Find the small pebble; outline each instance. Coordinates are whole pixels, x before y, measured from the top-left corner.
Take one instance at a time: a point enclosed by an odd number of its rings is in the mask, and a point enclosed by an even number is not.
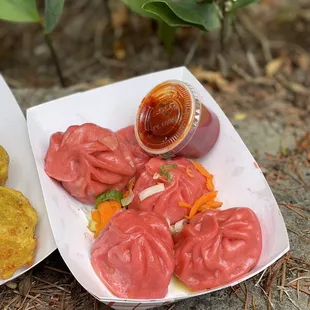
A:
[[[15,282],[10,282],[6,283],[6,286],[11,289],[13,290],[17,288],[17,283]]]

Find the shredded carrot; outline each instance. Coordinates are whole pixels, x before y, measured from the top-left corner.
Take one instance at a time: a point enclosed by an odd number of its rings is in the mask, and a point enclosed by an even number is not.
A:
[[[93,220],[97,223],[101,222],[100,221],[100,214],[98,210],[93,210],[92,212],[91,210],[91,215]]]
[[[223,203],[221,202],[213,201],[211,201],[205,204],[200,207],[199,207],[198,211],[201,212],[205,211],[209,209],[215,209],[221,207]]]
[[[213,201],[207,204],[209,205],[209,206],[213,208],[218,208],[222,206],[224,204],[221,202]]]
[[[184,216],[185,219],[190,219],[190,217],[188,216]]]
[[[206,186],[209,191],[214,191],[215,187],[214,186],[213,180],[209,178],[207,178],[207,181]]]
[[[135,184],[135,180],[133,179],[132,179],[129,184],[129,190],[132,190]]]
[[[190,211],[189,217],[192,218],[198,211],[201,206],[207,203],[211,200],[212,200],[216,197],[217,193],[217,191],[213,191],[211,192],[207,192],[209,193],[205,194],[196,200],[193,206]]]
[[[186,172],[189,177],[191,178],[195,177],[194,176],[190,170],[188,165],[186,168]]]
[[[213,177],[213,175],[208,172],[199,162],[191,161],[194,166],[198,172],[199,172],[208,179],[212,179]]]
[[[97,210],[95,210],[91,212],[92,218],[96,223],[96,227],[95,238],[99,235],[100,231],[103,230],[111,218],[117,211],[121,209],[121,203],[117,201],[112,200],[108,201],[105,201],[99,204]]]
[[[128,189],[123,195],[123,198],[125,198],[129,196],[130,192],[131,189],[132,191],[135,183],[135,179],[133,179],[129,182]]]
[[[177,204],[181,207],[185,207],[190,209],[193,207],[191,205],[185,202],[180,202]]]

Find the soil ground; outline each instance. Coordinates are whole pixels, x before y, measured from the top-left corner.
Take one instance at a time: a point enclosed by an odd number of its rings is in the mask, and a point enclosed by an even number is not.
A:
[[[31,106],[78,91],[86,90],[137,75],[186,64],[212,95],[227,115],[258,162],[280,206],[289,234],[291,251],[267,270],[259,282],[260,275],[236,287],[169,305],[160,309],[249,309],[309,309],[310,283],[310,86],[310,3],[306,1],[267,0],[240,12],[239,39],[234,30],[230,35],[226,50],[220,51],[218,33],[206,34],[197,42],[198,31],[185,29],[179,31],[172,56],[168,56],[155,34],[152,23],[129,12],[117,1],[111,1],[112,26],[107,26],[106,12],[100,0],[91,2],[84,0],[66,1],[66,9],[59,26],[53,34],[54,43],[67,84],[65,88],[60,87],[56,72],[38,28],[34,25],[25,26],[0,23],[0,71],[8,82],[23,110]],[[0,288],[0,309],[103,309],[107,307],[99,303],[78,284],[56,250],[52,255],[28,273]],[[190,58],[194,45],[198,45],[194,56]]]

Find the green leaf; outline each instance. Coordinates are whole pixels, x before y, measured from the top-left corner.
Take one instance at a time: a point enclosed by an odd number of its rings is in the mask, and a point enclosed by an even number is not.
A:
[[[168,24],[168,25],[176,27],[177,26],[194,26],[203,30],[207,30],[208,31],[219,27],[220,23],[219,17],[216,8],[213,3],[206,2],[198,3],[193,0],[148,0],[142,7],[145,11],[156,15]]]
[[[131,10],[145,17],[154,18],[152,19],[157,19],[159,18],[155,15],[151,13],[145,11],[142,7],[148,0],[122,0]]]
[[[40,18],[36,5],[36,0],[0,0],[0,19],[1,19],[13,22],[40,22]]]
[[[232,11],[245,6],[250,5],[250,4],[259,2],[261,0],[233,0],[232,2],[232,6],[230,10]]]
[[[45,0],[44,19],[44,29],[45,33],[49,33],[53,31],[53,30],[56,26],[58,22],[64,6],[64,0]]]
[[[164,176],[166,176],[168,184],[172,183],[171,182],[171,178],[172,178],[171,174],[166,170],[171,169],[178,168],[178,165],[176,164],[172,164],[170,165],[164,165],[160,167],[160,174]]]
[[[158,36],[159,38],[162,42],[168,54],[171,54],[172,53],[174,38],[175,40],[176,28],[177,27],[172,27],[162,21],[159,21],[158,26]]]
[[[116,190],[109,190],[103,193],[98,196],[97,195],[95,207],[97,208],[98,205],[103,202],[109,200],[115,200],[119,202],[121,202],[123,195],[120,191]]]

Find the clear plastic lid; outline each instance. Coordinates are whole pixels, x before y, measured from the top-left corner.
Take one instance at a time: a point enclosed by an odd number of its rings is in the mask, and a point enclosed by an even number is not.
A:
[[[142,149],[151,154],[163,157],[170,157],[174,156],[184,148],[191,139],[195,132],[199,123],[202,105],[197,93],[189,84],[176,80],[168,80],[158,85],[149,92],[143,99],[139,107],[136,119],[135,130],[137,140]]]

